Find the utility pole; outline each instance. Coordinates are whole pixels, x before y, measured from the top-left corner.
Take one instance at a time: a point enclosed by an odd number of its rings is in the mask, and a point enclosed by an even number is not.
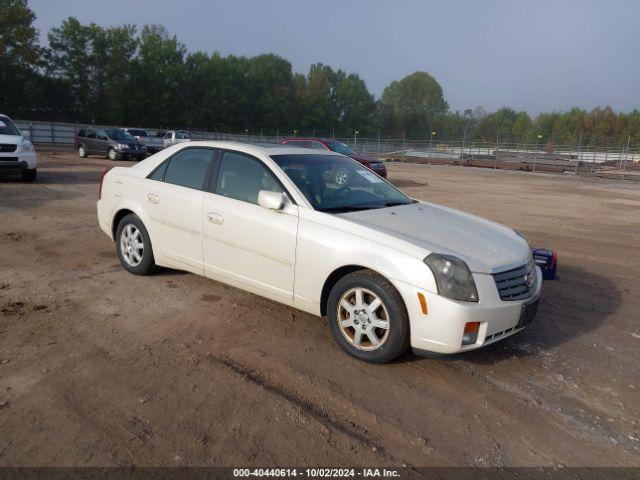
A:
[[[359,132],[359,131],[355,130],[357,131],[354,131],[354,150],[357,150],[357,136]]]
[[[497,168],[498,159],[499,149],[499,131],[498,131],[496,139],[495,161],[494,166],[494,170],[498,169]]]
[[[465,164],[464,163],[464,149],[466,137],[466,130],[467,129],[463,130],[463,138],[462,142],[460,160],[461,158],[461,165]],[[454,160],[454,166],[455,164],[455,158]]]
[[[542,135],[541,134],[537,134],[536,139],[536,144],[534,157],[533,162],[533,168],[532,170],[535,174],[536,162],[538,155],[538,144],[540,139],[542,139]]]
[[[625,159],[624,164],[624,169],[622,170],[621,181],[622,182],[624,182],[625,173],[626,169],[627,161],[630,145],[630,140],[631,136],[629,136],[628,139],[626,147]]]
[[[580,133],[579,137],[578,146],[577,159],[575,167],[575,176],[579,175],[578,174],[578,168],[580,160],[581,154],[581,140],[582,136]]]

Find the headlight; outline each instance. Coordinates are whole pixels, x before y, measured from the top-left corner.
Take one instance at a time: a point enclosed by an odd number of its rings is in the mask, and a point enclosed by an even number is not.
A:
[[[22,144],[22,146],[21,147],[23,152],[32,152],[34,151],[34,147],[32,143],[30,141],[26,141],[26,139]]]
[[[116,146],[116,148],[120,150],[125,149],[129,148],[128,147],[128,145],[120,143],[119,142]]]
[[[438,254],[434,253],[425,258],[424,261],[434,274],[438,291],[438,294],[456,300],[475,302],[479,300],[477,289],[472,275],[470,269],[464,261],[452,255]]]

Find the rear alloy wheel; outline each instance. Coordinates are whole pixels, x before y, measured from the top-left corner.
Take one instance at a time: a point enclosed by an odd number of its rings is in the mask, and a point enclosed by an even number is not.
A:
[[[110,148],[108,152],[108,158],[113,161],[117,160],[117,153],[114,148]]]
[[[123,267],[132,274],[141,275],[146,275],[152,273],[155,269],[155,263],[150,239],[144,226],[137,216],[133,214],[129,214],[122,219],[119,224],[116,233],[116,248],[118,257]]]
[[[401,296],[389,281],[377,273],[367,270],[360,270],[347,275],[338,281],[329,294],[327,309],[332,334],[341,347],[349,354],[359,359],[373,363],[383,363],[391,361],[406,351],[410,342],[408,316]]]
[[[84,158],[88,157],[87,156],[87,152],[85,147],[83,146],[85,145],[80,145],[78,148],[78,153],[79,157]]]

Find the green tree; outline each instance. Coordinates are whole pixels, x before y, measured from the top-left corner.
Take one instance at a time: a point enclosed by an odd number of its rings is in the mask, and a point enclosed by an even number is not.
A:
[[[27,113],[34,110],[33,91],[37,81],[37,68],[40,63],[41,50],[38,41],[38,30],[32,25],[36,17],[33,11],[27,7],[27,0],[0,0],[0,104],[7,113],[14,115]]]
[[[381,120],[384,126],[396,135],[420,136],[425,138],[434,127],[438,117],[446,113],[448,109],[447,103],[444,99],[441,86],[432,76],[425,72],[416,72],[405,77],[401,80],[392,82],[383,92],[379,105]]]
[[[90,121],[95,112],[91,105],[92,99],[92,75],[91,38],[92,34],[91,27],[84,26],[74,17],[70,17],[62,22],[61,26],[53,28],[48,35],[49,41],[48,59],[47,66],[48,74],[62,82],[67,88],[69,93],[67,98],[68,104],[63,106],[68,115],[77,121]]]
[[[518,113],[518,114],[513,124],[512,131],[511,130],[513,142],[524,142],[528,143],[535,142],[536,133],[533,124],[533,122],[530,117],[526,112],[522,111]]]
[[[341,135],[352,135],[356,130],[365,135],[373,133],[374,128],[375,101],[373,96],[368,90],[364,81],[356,74],[346,74],[343,70],[338,70],[334,78],[333,99],[335,119],[337,125],[336,131]]]
[[[184,118],[184,96],[185,92],[183,88],[185,47],[175,36],[170,37],[165,28],[159,25],[146,25],[140,33],[138,55],[131,63],[131,90],[128,94],[130,102],[131,111],[136,113],[137,122],[145,125],[172,126],[180,127],[188,120]]]

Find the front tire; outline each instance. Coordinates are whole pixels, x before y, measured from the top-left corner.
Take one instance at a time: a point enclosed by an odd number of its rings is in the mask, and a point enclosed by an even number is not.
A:
[[[122,218],[118,226],[116,233],[116,249],[118,258],[122,266],[130,273],[137,275],[147,275],[153,273],[156,269],[151,242],[148,233],[141,220],[135,214],[129,214]]]
[[[36,180],[37,174],[37,168],[33,168],[35,169],[28,169],[22,170],[21,175],[22,173],[22,180],[26,182],[33,182]]]
[[[329,294],[327,305],[328,319],[333,336],[345,352],[354,357],[370,363],[384,363],[394,360],[408,349],[410,342],[410,333],[408,316],[401,296],[389,281],[380,275],[370,270],[360,270],[347,275],[338,281]]]
[[[80,145],[78,148],[78,154],[80,158],[87,158],[87,151],[85,146],[84,145]]]
[[[107,155],[108,159],[114,161],[118,159],[118,156],[116,151],[114,148],[110,148],[108,151]]]

